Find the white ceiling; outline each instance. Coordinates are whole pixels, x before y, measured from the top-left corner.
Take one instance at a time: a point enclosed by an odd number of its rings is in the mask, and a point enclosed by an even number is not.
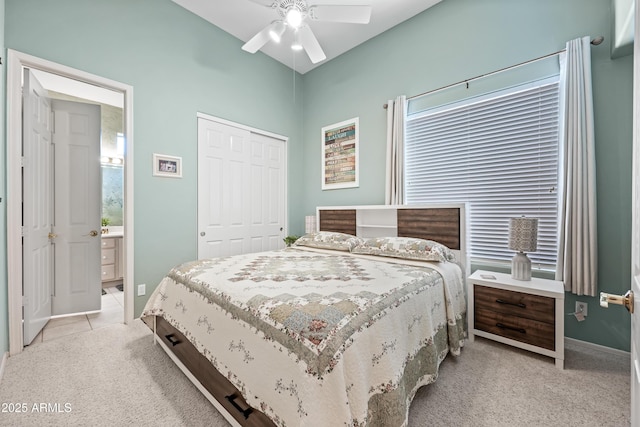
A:
[[[280,44],[270,42],[261,49],[262,52],[291,68],[303,74],[412,17],[441,1],[436,0],[307,0],[308,6],[324,4],[337,5],[341,4],[356,5],[372,5],[371,19],[369,24],[352,24],[309,21],[310,26],[324,51],[328,59],[313,65],[304,51],[296,52],[290,49],[291,41],[291,32],[287,31]],[[245,42],[273,21],[279,18],[277,11],[248,0],[173,0],[174,2],[210,22],[223,30]]]

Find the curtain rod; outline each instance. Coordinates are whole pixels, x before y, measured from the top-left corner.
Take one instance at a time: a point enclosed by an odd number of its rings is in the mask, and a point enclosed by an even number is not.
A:
[[[483,74],[438,88],[421,93],[407,98],[409,100],[446,89],[460,84],[467,83],[485,77],[505,71],[511,69],[517,68],[521,66],[563,53],[567,50],[562,48],[562,50],[548,54],[529,60],[510,66],[506,67],[487,73]],[[604,36],[599,36],[592,40],[591,39],[591,44],[595,46],[601,44],[604,40]],[[388,104],[386,103],[382,105],[384,109],[388,109]]]

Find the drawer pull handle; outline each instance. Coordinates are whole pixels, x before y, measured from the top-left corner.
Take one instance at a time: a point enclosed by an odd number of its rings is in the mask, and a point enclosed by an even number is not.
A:
[[[503,324],[501,323],[496,323],[496,327],[503,329],[511,330],[525,334],[526,334],[526,330],[522,328],[511,327]]]
[[[173,335],[175,334],[167,334],[169,335],[165,335],[165,337],[169,343],[173,346],[175,346],[181,342]]]
[[[243,410],[238,403],[235,402],[235,399],[240,396],[236,393],[224,397],[232,404],[233,407],[239,411],[243,415],[246,420],[249,416],[252,412],[254,410],[250,407],[247,407],[249,408]]]
[[[526,308],[526,304],[522,303],[516,303],[505,301],[501,299],[496,299],[496,303],[516,306],[522,308]]]

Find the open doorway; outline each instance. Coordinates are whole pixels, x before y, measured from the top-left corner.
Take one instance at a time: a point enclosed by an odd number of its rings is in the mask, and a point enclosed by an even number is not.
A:
[[[115,132],[115,147],[117,151],[118,139],[126,141],[126,148],[119,167],[123,178],[122,193],[122,225],[105,226],[105,234],[111,233],[110,238],[120,237],[120,270],[122,277],[124,310],[120,320],[129,323],[133,318],[133,294],[131,285],[133,276],[133,240],[128,236],[133,236],[133,180],[132,86],[127,85],[14,51],[8,50],[7,90],[8,107],[7,126],[8,133],[7,146],[7,175],[8,179],[7,206],[7,224],[9,303],[9,336],[10,354],[21,353],[23,345],[22,322],[23,290],[22,218],[21,196],[23,189],[23,183],[21,167],[22,125],[21,97],[22,73],[24,68],[50,74],[57,78],[71,79],[71,83],[89,85],[95,88],[114,92],[122,99],[121,118],[122,128],[120,132]],[[118,161],[117,152],[106,150],[103,160],[111,170]],[[58,93],[58,97],[73,97],[87,99],[93,98],[84,94],[70,93],[70,89],[51,91]],[[115,277],[110,277],[110,284],[117,284]],[[108,222],[118,222],[117,218],[109,218]]]
[[[116,323],[122,323],[124,319],[123,219],[124,209],[124,157],[126,141],[124,137],[124,97],[122,93],[35,69],[24,68],[23,95],[23,236],[23,294],[25,301],[23,312],[24,345],[33,345]],[[53,190],[50,198],[42,197],[44,183],[33,183],[32,175],[39,177],[43,172],[31,166],[38,154],[25,145],[38,146],[34,139],[48,142],[53,153]],[[33,247],[33,234],[38,235],[38,224],[34,224],[27,212],[33,203],[41,204],[40,199],[50,199],[54,204],[51,229],[43,232],[51,237]],[[36,110],[52,111],[52,118],[34,133],[29,125],[36,121],[34,105],[43,105]],[[47,306],[36,301],[39,288],[52,289],[50,319],[46,317]],[[47,264],[47,254],[51,260],[53,282],[49,286],[43,278],[46,272],[31,274]],[[100,231],[96,236],[86,235],[91,231]],[[29,194],[35,194],[38,202],[33,202]],[[67,131],[67,122],[76,129]],[[51,134],[50,142],[42,135]],[[83,134],[94,126],[94,132]],[[40,216],[47,209],[38,209]],[[34,253],[37,260],[32,262]]]

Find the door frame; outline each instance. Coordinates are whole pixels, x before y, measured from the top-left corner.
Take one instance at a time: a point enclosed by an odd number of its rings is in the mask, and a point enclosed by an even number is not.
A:
[[[631,314],[630,351],[630,421],[633,426],[640,423],[640,384],[640,324],[640,303],[640,293],[637,288],[640,284],[636,281],[640,259],[640,235],[639,222],[636,217],[632,222],[630,289],[635,292],[635,312]],[[633,48],[634,55],[633,64],[633,137],[632,182],[632,194],[631,217],[638,212],[640,205],[640,119],[638,115],[640,110],[640,8],[636,1],[634,16],[635,20],[634,29],[635,42]]]
[[[124,171],[124,235],[123,239],[125,272],[124,283],[124,323],[129,325],[133,320],[134,309],[133,298],[134,259],[133,230],[134,221],[133,172],[133,87],[128,85],[17,51],[11,49],[7,49],[7,216],[7,266],[8,300],[9,355],[14,355],[22,352],[23,346],[22,321],[22,205],[22,175],[21,171],[22,131],[22,105],[21,92],[23,67],[37,69],[123,93],[124,97],[124,133],[126,140]]]

